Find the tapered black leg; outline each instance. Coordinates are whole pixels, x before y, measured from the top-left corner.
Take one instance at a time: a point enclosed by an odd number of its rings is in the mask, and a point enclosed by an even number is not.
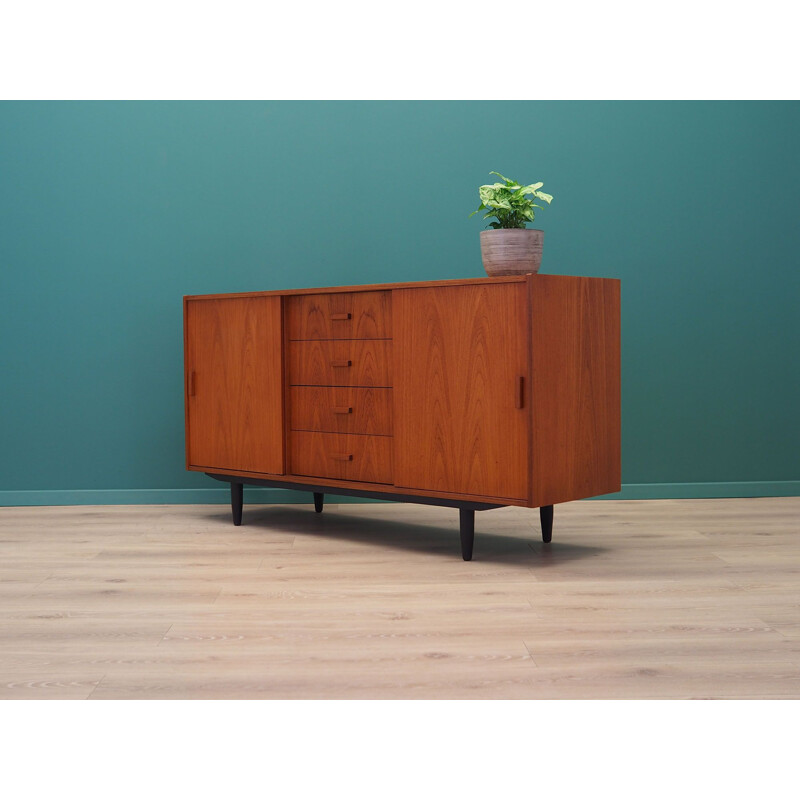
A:
[[[315,492],[313,494],[314,500],[314,504],[316,513],[321,513],[323,509],[324,494]]]
[[[540,507],[540,515],[542,534],[543,543],[550,543],[552,538],[552,533],[554,509],[552,505]]]
[[[461,508],[459,509],[460,523],[460,533],[462,554],[463,560],[470,561],[472,557],[474,538],[474,510]]]
[[[243,483],[230,483],[231,493],[231,503],[233,519],[233,523],[237,526],[241,525],[242,520],[243,502]]]

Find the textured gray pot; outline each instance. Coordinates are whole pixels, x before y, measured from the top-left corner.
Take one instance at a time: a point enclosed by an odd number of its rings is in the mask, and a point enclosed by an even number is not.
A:
[[[485,270],[489,276],[517,275],[538,272],[541,263],[544,231],[536,229],[492,229],[480,232],[481,252]]]

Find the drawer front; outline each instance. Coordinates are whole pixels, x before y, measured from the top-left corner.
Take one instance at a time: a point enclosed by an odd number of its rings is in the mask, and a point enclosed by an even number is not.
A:
[[[392,407],[391,388],[371,388],[295,386],[291,388],[290,421],[292,430],[381,435],[388,436],[392,435]]]
[[[289,377],[291,385],[375,387],[392,387],[391,340],[377,340],[321,341],[294,341],[289,343]]]
[[[362,339],[387,339],[392,337],[391,302],[391,291],[373,292],[349,292],[312,295],[298,295],[287,298],[288,331],[290,340]]]
[[[294,475],[391,484],[392,480],[392,438],[388,436],[351,435],[298,431],[292,431],[290,439],[291,470]]]

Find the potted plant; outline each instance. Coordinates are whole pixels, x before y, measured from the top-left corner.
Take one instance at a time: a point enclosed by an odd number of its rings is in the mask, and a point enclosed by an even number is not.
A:
[[[491,229],[480,232],[481,252],[485,271],[491,276],[536,273],[540,267],[544,233],[541,229],[526,229],[526,223],[535,221],[535,209],[544,207],[533,202],[537,199],[550,204],[553,199],[551,195],[540,191],[543,182],[526,185],[522,185],[496,172],[490,172],[506,182],[480,186],[479,192],[481,204],[470,216],[487,209],[484,219],[495,216],[497,220],[488,224]]]

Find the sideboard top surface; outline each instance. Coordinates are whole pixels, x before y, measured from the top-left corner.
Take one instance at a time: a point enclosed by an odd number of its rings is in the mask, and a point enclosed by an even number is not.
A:
[[[536,281],[537,275],[527,275],[443,280],[373,284],[331,287],[315,287],[299,289],[275,290],[237,293],[231,293],[196,295],[185,295],[184,300],[191,300],[242,297],[258,297],[349,292],[373,291],[425,287],[439,287],[507,283],[522,283],[531,278]],[[547,275],[548,278],[563,278],[567,280],[576,280],[571,276],[563,276]],[[605,280],[619,280],[606,278]]]

